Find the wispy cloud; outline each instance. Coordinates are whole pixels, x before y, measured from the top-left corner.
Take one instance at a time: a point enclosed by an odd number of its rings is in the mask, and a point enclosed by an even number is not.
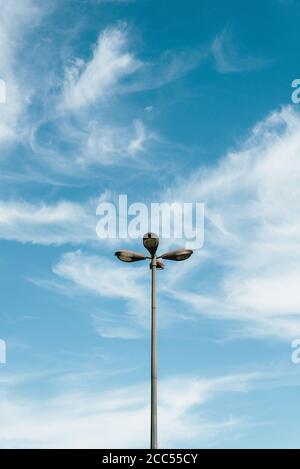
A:
[[[121,300],[127,303],[119,308],[111,310],[107,314],[106,307],[93,308],[89,313],[97,333],[104,338],[112,338],[135,339],[141,336],[150,327],[148,311],[144,304],[150,303],[149,290],[146,285],[145,265],[141,267],[134,267],[121,264],[115,259],[111,260],[99,255],[86,253],[81,250],[65,253],[53,267],[53,272],[57,277],[51,285],[52,290],[68,295],[68,290],[100,296],[104,299]],[[48,281],[41,280],[38,286],[48,288]]]
[[[146,447],[148,440],[149,403],[148,386],[144,384],[95,392],[82,389],[78,382],[76,394],[67,388],[62,388],[60,382],[60,391],[44,399],[40,398],[19,397],[15,386],[13,394],[9,388],[2,388],[0,404],[1,419],[0,438],[2,448],[111,448]],[[217,417],[211,421],[199,414],[202,406],[219,395],[249,392],[257,380],[261,379],[260,375],[250,373],[224,376],[210,379],[202,379],[178,376],[162,381],[159,390],[159,400],[160,444],[164,447],[175,447],[179,444],[199,447],[199,441],[203,444],[215,443],[217,438],[225,437],[228,432],[235,432],[241,424],[241,417],[232,417],[232,411],[225,417]],[[85,374],[82,379],[88,380]],[[48,425],[41,425],[45,421]],[[10,382],[5,383],[10,387]]]
[[[88,255],[79,250],[64,254],[58,263],[53,268],[54,273],[62,277],[70,280],[78,286],[105,297],[114,298],[121,298],[129,300],[142,300],[144,297],[144,292],[140,281],[141,277],[140,268],[127,268],[117,263],[117,261],[111,261],[103,257],[96,255]]]
[[[298,213],[300,202],[300,162],[299,158],[300,146],[300,114],[291,107],[287,107],[273,113],[264,121],[255,126],[250,136],[238,151],[228,153],[214,170],[200,170],[193,175],[189,182],[177,187],[170,193],[185,200],[197,200],[206,203],[206,244],[204,250],[198,254],[201,267],[197,274],[201,275],[209,265],[220,272],[212,294],[204,293],[205,288],[203,281],[201,291],[192,290],[195,295],[174,292],[200,312],[215,317],[236,319],[243,323],[251,335],[270,335],[283,339],[300,334],[300,298],[297,286],[300,280],[300,264],[299,251],[300,227]]]
[[[129,160],[133,160],[139,154],[145,151],[150,141],[156,140],[154,133],[147,130],[142,120],[137,119],[132,122],[132,128],[106,125],[107,126],[98,126],[95,122],[92,126],[86,142],[86,149],[85,154],[78,158],[78,162],[84,166],[94,164],[112,165],[117,163],[124,164]]]
[[[72,65],[66,69],[64,88],[64,105],[70,109],[78,109],[102,100],[108,99],[115,94],[143,91],[158,88],[179,79],[198,66],[208,54],[208,48],[189,51],[166,51],[159,57],[151,62],[138,58],[133,50],[133,42],[127,25],[124,23],[118,26],[107,28],[100,33],[97,44],[94,49],[92,58],[88,61],[78,58],[74,59]]]
[[[74,62],[73,66],[67,69],[66,73],[65,90],[65,105],[69,108],[79,108],[110,96],[113,91],[119,82],[123,78],[136,72],[143,64],[125,49],[127,49],[129,40],[125,24],[121,27],[117,28],[108,28],[101,33],[99,37],[98,42],[94,50],[92,59],[86,63],[82,60],[78,59]]]
[[[155,60],[151,62],[147,61],[144,61],[143,66],[138,70],[134,81],[126,83],[119,88],[123,92],[138,92],[147,90],[151,90],[162,87],[175,81],[180,79],[195,69],[206,59],[209,54],[209,48],[201,47],[193,50],[168,50],[164,52]]]
[[[58,202],[52,205],[43,203],[36,204],[23,201],[2,201],[0,203],[0,239],[13,240],[25,243],[26,242],[41,244],[48,244],[81,243],[96,240],[96,234],[95,229],[97,220],[93,213],[92,208],[88,203],[83,205],[71,202],[63,201]]]
[[[212,44],[212,53],[214,58],[217,71],[223,73],[244,72],[263,68],[270,65],[271,61],[266,59],[245,54],[236,46],[236,41],[233,37],[232,29],[230,27],[226,27],[214,40]]]
[[[3,115],[0,125],[0,139],[2,131],[4,139],[15,138],[25,146],[20,151],[26,153],[26,159],[19,157],[20,152],[14,153],[3,168],[2,179],[20,181],[42,181],[52,184],[68,183],[67,178],[73,179],[92,177],[97,166],[130,165],[138,163],[142,170],[147,169],[146,155],[150,152],[154,153],[153,147],[159,141],[158,134],[147,121],[145,114],[134,110],[125,102],[130,94],[159,88],[179,79],[198,66],[207,54],[209,50],[167,50],[150,60],[144,57],[142,47],[137,50],[134,31],[124,23],[117,23],[101,30],[89,56],[73,49],[68,53],[69,63],[65,57],[65,72],[62,77],[61,64],[54,53],[52,43],[43,43],[29,51],[28,42],[22,47],[29,53],[29,63],[14,60],[14,53],[22,37],[21,31],[27,31],[25,25],[31,24],[31,34],[39,34],[38,28],[33,28],[44,11],[36,8],[32,0],[26,0],[25,13],[19,12],[17,6],[9,7],[5,18],[4,43],[3,78],[7,81],[9,102],[0,108]],[[44,57],[48,52],[54,65],[49,75],[45,77],[46,61]],[[19,32],[17,42],[14,32],[20,19]],[[14,90],[8,88],[16,89],[16,99],[11,99]],[[16,125],[22,115],[22,120],[17,130]]]
[[[0,62],[1,66],[0,73],[0,79],[4,80],[6,85],[6,102],[0,105],[0,142],[8,142],[16,139],[20,139],[24,132],[21,125],[19,125],[22,114],[29,101],[31,93],[30,87],[26,81],[26,76],[21,68],[19,70],[16,59],[21,48],[29,26],[37,22],[41,15],[42,10],[34,0],[25,0],[21,2],[8,2],[1,0],[0,3],[1,14],[0,21]]]

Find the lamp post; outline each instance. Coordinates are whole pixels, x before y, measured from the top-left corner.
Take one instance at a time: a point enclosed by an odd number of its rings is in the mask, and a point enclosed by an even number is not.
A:
[[[156,255],[157,250],[159,243],[159,239],[157,235],[149,232],[143,236],[143,244],[150,254],[151,257],[131,251],[124,250],[115,252],[118,259],[124,262],[135,262],[150,259],[151,279],[151,414],[150,447],[152,449],[157,449],[157,363],[156,340],[156,269],[160,270],[164,269],[164,265],[161,259],[176,261],[182,261],[187,259],[192,255],[193,251],[188,249],[181,249],[165,253],[159,256]]]

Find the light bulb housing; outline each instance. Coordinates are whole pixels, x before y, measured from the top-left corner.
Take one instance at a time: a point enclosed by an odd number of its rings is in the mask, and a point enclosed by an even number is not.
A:
[[[193,254],[193,250],[187,249],[177,249],[179,250],[172,251],[165,253],[160,256],[159,257],[163,259],[175,261],[182,261],[187,259]]]
[[[148,232],[143,237],[143,243],[144,247],[148,250],[152,257],[155,255],[159,244],[159,240],[158,236],[154,233]]]
[[[116,252],[115,251],[115,256],[119,258],[118,259],[124,262],[135,262],[145,260],[148,258],[143,254],[137,253],[133,251],[121,250]]]

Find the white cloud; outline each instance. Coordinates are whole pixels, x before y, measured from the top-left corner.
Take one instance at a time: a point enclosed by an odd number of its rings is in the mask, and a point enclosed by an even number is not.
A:
[[[128,44],[128,35],[124,26],[120,28],[106,28],[100,35],[91,60],[86,63],[81,60],[76,60],[73,66],[66,71],[65,92],[65,105],[69,108],[77,109],[109,96],[118,83],[123,78],[136,72],[142,65],[132,54],[126,51]]]
[[[147,131],[143,122],[137,119],[133,121],[132,129],[125,127],[112,126],[108,125],[104,126],[92,125],[86,144],[86,150],[81,158],[78,159],[79,163],[84,165],[91,164],[104,164],[109,165],[119,163],[124,163],[127,159],[131,160],[138,154],[144,151],[149,141],[155,138],[153,133]]]
[[[145,127],[142,121],[138,120],[136,120],[133,122],[135,133],[133,138],[130,142],[128,146],[128,150],[129,154],[134,154],[144,149],[144,144],[147,138],[146,131]]]
[[[88,204],[82,205],[73,202],[61,201],[53,205],[49,205],[42,203],[34,204],[23,201],[0,201],[0,239],[45,244],[81,243],[96,240],[96,226],[97,220]]]
[[[17,125],[30,96],[30,90],[24,79],[23,69],[16,63],[16,55],[22,46],[24,37],[26,33],[28,26],[34,24],[39,18],[41,14],[41,10],[33,0],[23,0],[19,2],[0,0],[0,7],[1,12],[0,21],[0,62],[1,66],[0,73],[0,79],[4,80],[6,85],[6,104],[0,104],[0,142],[9,141],[20,137],[23,133],[22,127]]]
[[[56,183],[59,176],[66,176],[74,178],[90,176],[94,167],[98,165],[131,164],[137,162],[137,156],[148,151],[151,143],[157,140],[157,136],[141,119],[138,113],[134,115],[121,101],[120,96],[128,93],[157,88],[180,78],[198,65],[205,54],[201,51],[167,51],[151,62],[138,58],[135,49],[132,31],[123,24],[112,27],[108,27],[101,32],[90,58],[74,58],[70,66],[66,65],[62,89],[57,96],[57,88],[61,80],[57,73],[58,64],[52,47],[47,46],[54,61],[50,75],[44,76],[45,60],[37,55],[45,53],[42,44],[30,51],[30,63],[20,68],[20,60],[17,61],[18,70],[10,67],[12,76],[19,77],[21,87],[14,81],[9,86],[15,85],[19,96],[15,101],[18,109],[13,110],[13,103],[0,107],[8,115],[12,110],[12,121],[6,126],[6,119],[2,119],[4,133],[10,132],[11,137],[16,136],[29,143],[31,152],[26,155],[26,164],[22,161],[12,169],[12,164],[2,178],[13,179],[17,170],[21,180],[29,179]],[[37,101],[41,111],[31,115],[21,112],[32,95]],[[28,7],[25,11],[34,15],[33,0],[26,0]],[[21,115],[23,119],[16,133],[15,125]],[[101,104],[101,113],[94,106]],[[29,80],[21,82],[25,74]],[[63,46],[62,59],[66,56]],[[39,72],[29,74],[32,69]],[[69,43],[62,45],[69,49]],[[145,160],[141,164],[147,166]],[[8,96],[13,92],[8,90]],[[77,111],[71,113],[67,110]],[[13,24],[14,18],[11,14]]]
[[[166,51],[156,60],[152,62],[146,61],[136,58],[133,52],[128,52],[131,44],[128,28],[124,24],[118,27],[106,28],[100,35],[91,60],[87,62],[78,58],[74,59],[72,66],[66,69],[64,88],[64,106],[75,110],[108,98],[115,94],[133,92],[158,88],[178,79],[197,67],[202,60],[207,56],[208,50],[199,49],[191,51]]]
[[[143,62],[143,66],[137,72],[133,81],[125,84],[120,85],[120,92],[136,92],[154,89],[162,87],[175,81],[180,79],[187,74],[198,67],[201,63],[208,55],[209,50],[205,48],[196,48],[198,49],[186,51],[183,50],[179,51],[168,50],[163,53],[154,62]]]
[[[1,424],[0,429],[1,448],[117,448],[148,447],[149,433],[149,385],[145,384],[110,390],[93,392],[85,390],[77,383],[77,393],[63,388],[55,396],[44,398],[18,396],[20,391],[14,384],[14,391],[2,387],[0,403]],[[204,404],[224,393],[243,393],[249,391],[261,376],[254,374],[241,374],[208,379],[199,379],[186,376],[162,380],[159,387],[159,441],[161,447],[174,447],[178,445],[195,446],[215,443],[216,437],[226,437],[227,432],[235,432],[239,427],[240,419],[232,417],[232,412],[228,407],[227,417],[216,418],[213,422],[198,414]],[[87,376],[82,376],[86,383]]]
[[[64,254],[60,260],[53,268],[54,273],[73,282],[78,286],[105,297],[114,298],[121,298],[134,301],[143,300],[144,296],[144,291],[141,282],[142,275],[141,268],[129,266],[120,263],[116,260],[111,260],[95,255],[86,254],[79,250]]]
[[[40,171],[32,175],[33,178],[39,177],[39,181],[47,180],[51,183],[59,176],[63,177],[84,178],[95,176],[96,167],[118,165],[124,166],[135,165],[138,160],[140,165],[147,166],[146,158],[138,158],[148,154],[160,138],[139,119],[135,119],[124,124],[116,124],[111,118],[98,120],[94,119],[90,120],[81,115],[76,125],[63,118],[56,123],[55,131],[56,139],[46,148],[40,134],[44,124],[40,123],[32,130],[30,143],[31,149],[39,159],[39,164],[47,167],[40,176]],[[68,141],[68,147],[62,153],[60,146],[63,141]],[[45,128],[52,123],[47,122]],[[51,180],[51,172],[55,173]],[[49,176],[45,178],[45,172]]]
[[[235,44],[237,40],[233,40],[231,28],[227,27],[214,39],[212,46],[212,52],[215,62],[217,70],[221,73],[227,73],[249,71],[262,68],[271,63],[270,60],[263,59],[258,57],[248,56],[242,56]]]
[[[272,335],[282,339],[298,336],[300,332],[300,296],[298,287],[300,280],[300,251],[299,247],[300,231],[299,215],[300,201],[300,116],[292,107],[285,107],[281,111],[275,112],[253,129],[250,138],[244,143],[239,151],[231,152],[222,159],[217,167],[208,171],[199,170],[186,182],[168,193],[168,197],[179,197],[183,200],[196,200],[206,203],[206,246],[198,258],[202,269],[196,274],[202,276],[206,268],[215,269],[220,272],[214,288],[208,287],[210,294],[203,292],[203,281],[200,296],[194,287],[192,293],[174,291],[174,293],[191,304],[202,313],[223,318],[233,318],[244,322],[249,333],[259,335]],[[189,271],[195,280],[196,273]]]

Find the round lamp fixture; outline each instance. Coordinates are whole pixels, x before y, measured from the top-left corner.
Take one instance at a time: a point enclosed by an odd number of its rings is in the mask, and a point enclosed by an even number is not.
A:
[[[143,243],[144,247],[148,250],[152,257],[153,256],[154,256],[157,250],[159,244],[159,240],[158,236],[154,233],[148,232],[150,233],[146,233],[143,237]]]

